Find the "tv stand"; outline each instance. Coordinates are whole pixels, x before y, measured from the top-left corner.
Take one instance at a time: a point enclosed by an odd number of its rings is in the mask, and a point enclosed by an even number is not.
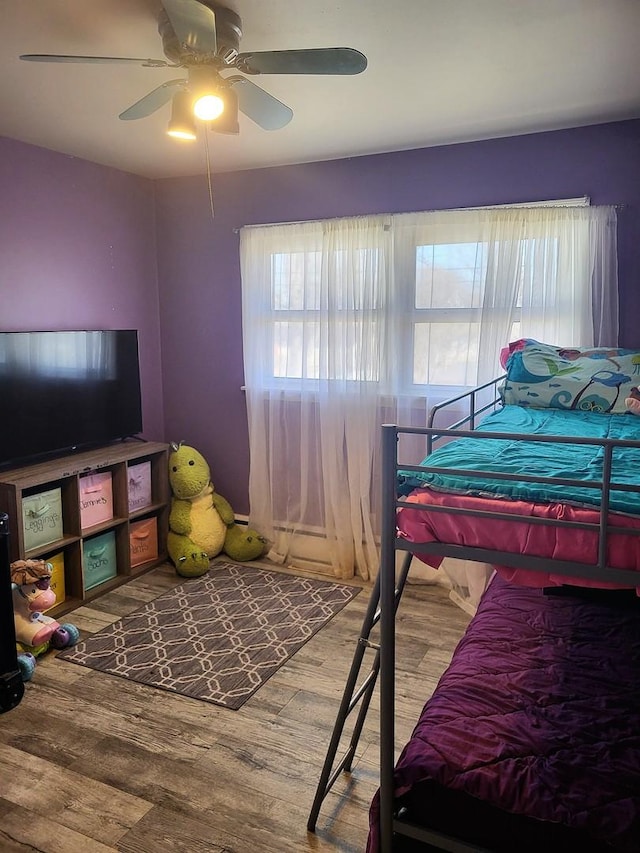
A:
[[[168,462],[169,444],[139,440],[127,440],[101,448],[71,454],[52,460],[0,472],[0,512],[7,513],[9,534],[8,540],[10,562],[20,559],[55,559],[55,564],[63,565],[65,599],[57,603],[47,614],[57,617],[167,560],[166,545],[170,504],[170,490],[168,478]],[[23,520],[24,502],[50,490],[59,491],[60,501],[61,528],[55,540],[33,547],[26,537]],[[82,477],[107,471],[111,476],[112,500],[112,517],[88,527],[83,527],[80,508]],[[111,533],[115,549],[115,574],[97,585],[87,585],[86,551],[92,537]],[[142,563],[132,559],[132,526],[138,522],[149,521],[153,524],[157,541],[152,558]],[[144,506],[131,510],[129,495],[131,466],[143,464],[150,477],[150,495]]]

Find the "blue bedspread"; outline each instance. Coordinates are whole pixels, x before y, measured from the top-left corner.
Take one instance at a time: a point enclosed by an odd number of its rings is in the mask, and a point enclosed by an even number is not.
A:
[[[456,469],[461,469],[598,481],[602,479],[603,448],[596,445],[530,442],[514,439],[486,439],[475,437],[456,439],[437,449],[420,464],[453,469],[444,473],[398,471],[398,492],[404,496],[417,487],[430,486],[438,490],[480,496],[495,496],[539,502],[567,503],[584,506],[599,506],[602,494],[599,489],[550,484],[495,480],[488,476],[472,479],[454,474]],[[640,441],[640,418],[631,414],[607,414],[549,409],[526,408],[516,405],[509,405],[489,415],[476,429],[480,431],[633,440]],[[611,489],[610,509],[640,515],[640,448],[621,447],[614,449],[611,482],[638,485],[639,492],[634,493]]]

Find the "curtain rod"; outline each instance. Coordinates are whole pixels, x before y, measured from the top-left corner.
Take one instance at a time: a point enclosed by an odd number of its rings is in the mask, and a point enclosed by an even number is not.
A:
[[[233,234],[239,234],[242,229],[265,228],[289,225],[307,224],[315,222],[329,222],[368,216],[400,216],[415,213],[435,213],[439,212],[485,210],[520,208],[560,208],[586,206],[591,206],[591,201],[589,195],[577,198],[546,202],[542,201],[534,202],[523,202],[463,208],[450,208],[434,209],[423,211],[406,211],[402,213],[356,214],[352,216],[334,217],[329,217],[325,219],[317,219],[262,223],[255,223],[232,227]],[[617,211],[625,210],[630,206],[626,203],[617,203],[603,206],[611,206]]]

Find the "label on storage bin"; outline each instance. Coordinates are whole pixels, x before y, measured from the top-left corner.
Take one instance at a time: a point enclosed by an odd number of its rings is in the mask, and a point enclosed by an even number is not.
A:
[[[24,541],[25,551],[48,544],[62,538],[63,534],[61,488],[55,488],[50,490],[22,498],[22,504]]]
[[[104,534],[83,541],[84,573],[85,589],[90,589],[116,576],[117,572],[116,555],[116,545],[115,534],[112,530]]]

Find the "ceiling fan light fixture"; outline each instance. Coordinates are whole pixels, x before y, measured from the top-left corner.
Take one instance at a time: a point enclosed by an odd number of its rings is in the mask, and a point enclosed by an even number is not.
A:
[[[215,69],[205,66],[190,67],[189,74],[189,83],[188,88],[191,94],[193,114],[202,121],[213,121],[223,113],[225,104],[221,90],[222,82]]]
[[[205,121],[212,121],[218,118],[224,112],[224,101],[220,95],[212,93],[207,93],[196,98],[193,104],[193,112],[198,119]]]
[[[159,7],[158,28],[167,60],[127,57],[54,54],[21,54],[20,59],[34,62],[132,64],[150,68],[183,68],[189,76],[164,81],[118,115],[119,119],[126,121],[146,118],[172,101],[172,115],[166,133],[178,139],[193,140],[197,137],[195,117],[199,118],[207,130],[229,134],[239,134],[238,112],[242,113],[264,130],[270,131],[282,129],[292,120],[293,110],[245,76],[266,74],[351,75],[362,73],[367,68],[367,57],[359,51],[345,47],[258,51],[241,53],[242,22],[237,12],[220,5],[221,0],[154,0]],[[233,69],[242,73],[222,76],[221,72]]]
[[[196,139],[196,126],[194,121],[191,107],[192,105],[192,99],[189,93],[185,91],[181,91],[175,95],[172,100],[172,107],[171,116],[167,130],[167,134],[174,138],[191,141]]]

